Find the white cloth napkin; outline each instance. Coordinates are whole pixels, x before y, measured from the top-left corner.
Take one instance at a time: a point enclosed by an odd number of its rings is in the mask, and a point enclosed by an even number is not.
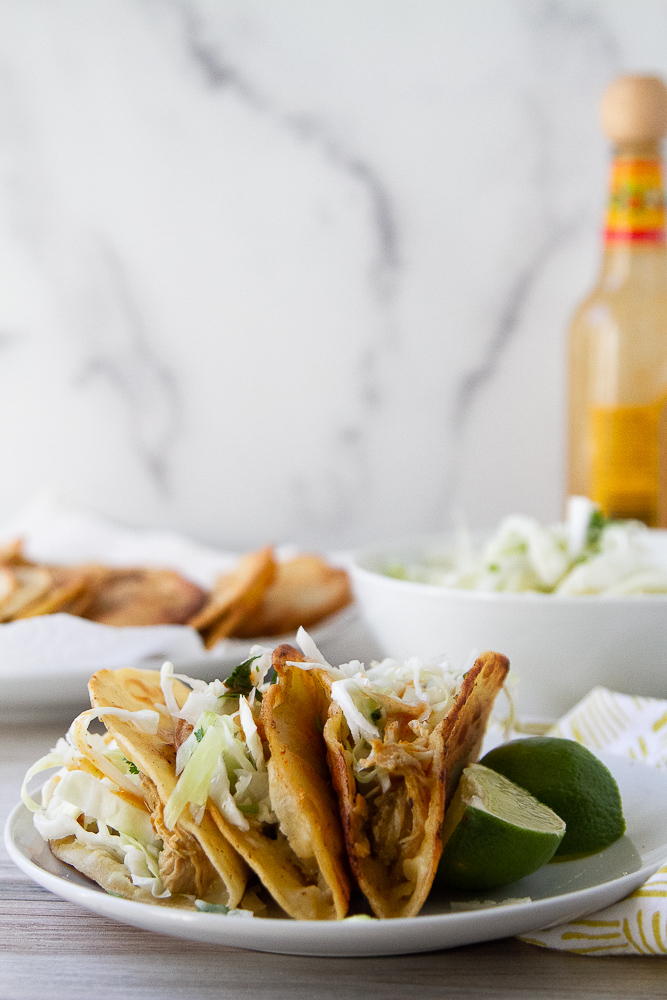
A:
[[[200,662],[210,657],[198,633],[188,626],[170,625],[119,628],[91,622],[64,614],[53,614],[0,625],[0,679],[3,683],[0,699],[0,712],[18,704],[35,704],[58,696],[58,689],[51,689],[57,677],[69,680],[79,677],[85,680],[97,669],[119,667],[158,657],[169,658],[178,663]],[[238,556],[200,545],[174,533],[124,528],[94,514],[60,505],[49,498],[42,498],[34,501],[10,521],[0,527],[0,545],[22,537],[26,554],[34,560],[66,565],[87,562],[97,562],[115,566],[145,566],[175,569],[203,587],[211,587],[218,575],[229,570]],[[34,697],[23,687],[36,684]],[[62,688],[62,697],[69,697],[69,688]]]
[[[37,561],[66,565],[89,562],[96,562],[113,566],[143,566],[176,570],[204,588],[211,588],[218,574],[229,571],[239,556],[199,544],[173,532],[126,528],[88,511],[70,508],[46,496],[36,499],[9,521],[0,526],[0,545],[22,537],[27,556]]]
[[[82,668],[85,672],[93,662],[96,669],[112,669],[148,658],[163,656],[177,661],[194,660],[205,656],[206,651],[198,633],[190,628],[172,625],[141,627],[112,627],[63,614],[56,614],[7,623],[0,626],[0,676],[11,667],[13,674],[19,668],[27,678],[40,674],[56,675],[65,668],[74,670]]]
[[[646,883],[623,900],[584,918],[521,938],[535,945],[592,956],[627,955],[667,955],[667,863],[657,871]],[[576,740],[593,751],[606,751],[659,768],[667,768],[667,700],[623,695],[600,687],[594,689],[550,730],[550,735]]]
[[[91,674],[98,669],[123,667],[147,660],[170,659],[188,673],[210,680],[245,659],[253,641],[223,638],[212,650],[206,650],[197,631],[187,626],[119,627],[107,626],[64,614],[55,614],[0,625],[0,719],[62,710],[85,697],[86,684]],[[0,545],[22,537],[27,556],[37,561],[64,565],[91,562],[115,566],[144,566],[174,569],[205,588],[211,588],[219,574],[230,571],[239,555],[202,545],[172,532],[125,528],[92,513],[63,505],[46,496],[30,503],[22,512],[0,527]],[[355,653],[371,660],[378,650],[352,606],[312,629],[312,637],[331,659],[342,663]],[[295,545],[282,545],[275,550],[278,560],[290,559],[300,551]]]

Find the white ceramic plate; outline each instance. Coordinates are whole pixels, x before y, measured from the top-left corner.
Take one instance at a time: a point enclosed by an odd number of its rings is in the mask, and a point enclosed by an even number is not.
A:
[[[475,897],[432,893],[421,915],[412,919],[329,922],[303,921],[297,926],[289,919],[251,919],[207,913],[173,910],[126,900],[110,895],[54,857],[33,826],[30,812],[21,804],[14,809],[4,830],[8,854],[25,873],[53,893],[96,913],[135,926],[176,937],[267,952],[321,956],[361,956],[397,954],[437,950],[534,931],[579,917],[621,900],[654,873],[667,856],[667,776],[664,772],[608,755],[601,755],[620,786],[627,826],[627,835],[602,853],[579,860],[549,864],[531,876],[501,889],[482,893],[483,900],[531,897],[531,901],[465,912],[450,912],[450,901]]]

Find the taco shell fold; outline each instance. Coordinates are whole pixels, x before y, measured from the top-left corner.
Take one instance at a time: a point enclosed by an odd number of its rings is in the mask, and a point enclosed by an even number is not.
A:
[[[461,775],[467,764],[477,762],[490,715],[497,695],[502,688],[509,670],[509,659],[502,654],[486,651],[479,656],[474,665],[465,675],[454,706],[444,720],[443,737],[445,748],[445,770],[446,774],[445,805],[449,804],[456,790]]]
[[[219,829],[254,871],[279,905],[294,919],[341,919],[347,914],[350,892],[350,879],[336,799],[331,788],[322,729],[328,708],[328,697],[317,679],[308,672],[285,664],[275,651],[273,661],[279,677],[263,697],[261,720],[270,752],[268,767],[271,803],[280,827],[270,834],[254,827],[245,832],[233,825],[210,803],[209,808]],[[295,649],[293,659],[304,659]]]
[[[386,768],[392,777],[389,792],[381,792],[369,803],[359,790],[353,767],[354,758],[347,746],[349,731],[342,710],[332,702],[324,733],[329,753],[329,762],[334,786],[337,792],[350,866],[375,915],[381,918],[414,916],[419,912],[430,890],[442,849],[440,832],[444,811],[444,750],[442,738],[442,722],[430,735],[425,747],[429,763],[423,764],[406,741],[390,744],[374,741],[373,748],[377,762]]]
[[[107,715],[102,721],[128,759],[140,770],[153,825],[165,845],[160,857],[160,874],[167,888],[174,893],[187,893],[203,897],[219,878],[225,891],[223,902],[232,909],[238,906],[244,894],[247,878],[247,867],[232,845],[222,836],[207,810],[199,827],[185,809],[173,830],[167,830],[163,818],[163,809],[177,783],[175,772],[175,722],[165,709],[159,672],[126,668],[116,670],[100,670],[89,681],[90,700],[95,708],[112,707],[134,711],[142,709],[162,709],[160,728],[155,736],[140,730],[131,723]],[[190,690],[179,681],[174,681],[173,689],[176,700],[182,706]]]
[[[107,891],[135,901],[179,908],[194,909],[194,904],[191,899],[174,895],[164,898],[155,898],[149,889],[134,885],[126,866],[104,849],[92,849],[72,837],[50,843],[52,853],[60,860],[70,865],[95,882]]]
[[[371,741],[374,763],[381,766],[389,776],[389,787],[366,796],[362,795],[355,773],[348,726],[341,708],[332,700],[324,733],[333,783],[337,793],[349,861],[353,874],[376,915],[381,918],[415,916],[419,913],[430,891],[442,850],[441,829],[446,801],[452,795],[464,766],[477,758],[493,702],[504,681],[508,668],[507,658],[496,653],[484,653],[466,675],[450,712],[430,733],[427,740],[412,739],[405,724],[414,713],[407,705],[390,717],[398,726],[388,740],[386,726],[384,739]],[[332,682],[326,671],[313,668],[326,687]]]

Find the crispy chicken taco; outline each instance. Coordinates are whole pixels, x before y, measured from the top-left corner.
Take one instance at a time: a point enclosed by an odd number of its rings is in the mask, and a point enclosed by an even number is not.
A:
[[[388,659],[365,670],[359,660],[334,668],[326,662],[303,629],[298,637],[305,656],[293,647],[281,646],[274,656],[289,664],[298,664],[314,673],[329,694],[330,703],[324,732],[333,782],[337,792],[350,866],[377,917],[404,917],[418,914],[430,890],[442,848],[440,835],[447,795],[453,788],[464,765],[477,757],[495,697],[502,686],[508,670],[508,659],[496,653],[484,653],[465,675],[457,675],[446,663],[429,665],[415,658],[404,663]]]
[[[247,869],[241,858],[221,837],[209,816],[205,816],[199,825],[188,815],[170,829],[164,822],[162,803],[176,783],[173,771],[174,726],[167,712],[155,709],[162,692],[153,672],[133,670],[102,671],[91,680],[97,706],[74,719],[66,738],[27,772],[22,792],[23,801],[34,813],[35,826],[55,855],[101,885],[105,890],[133,900],[194,908],[196,901],[232,909],[240,904],[246,885]],[[56,767],[60,769],[43,785],[41,805],[28,796],[27,783],[37,772]],[[103,736],[87,732],[94,718],[101,718],[110,731]]]
[[[316,719],[325,717],[329,701],[316,679],[295,668],[281,667],[275,685],[264,685],[264,678],[271,665],[271,652],[260,650],[232,672],[227,681],[207,683],[174,673],[169,663],[159,673],[131,671],[101,671],[92,678],[90,686],[94,704],[125,708],[137,698],[158,708],[167,741],[162,744],[118,718],[104,719],[114,738],[154,787],[153,803],[166,837],[176,830],[207,832],[207,854],[213,861],[213,851],[230,854],[239,864],[242,857],[277,903],[291,916],[300,919],[341,919],[348,911],[350,879],[337,805],[328,777],[325,743]]]
[[[248,710],[240,718],[241,738],[250,731],[246,746],[267,780],[259,814],[247,813],[245,827],[225,808],[212,808],[212,814],[221,831],[251,866],[274,898],[287,913],[298,919],[340,919],[347,913],[350,893],[350,878],[337,804],[328,775],[326,748],[322,733],[321,719],[325,718],[328,702],[317,680],[297,669],[279,664],[276,683],[265,688],[256,734],[252,733]]]
[[[100,670],[88,684],[94,708],[75,719],[65,740],[27,772],[23,794],[25,803],[35,812],[35,825],[58,858],[74,866],[108,890],[135,900],[190,906],[199,903],[237,908],[244,895],[249,865],[280,907],[297,919],[340,919],[348,912],[350,877],[337,803],[329,777],[322,727],[328,708],[328,696],[315,676],[279,663],[276,684],[262,684],[271,666],[271,653],[261,649],[226,679],[209,684],[175,673],[169,663],[160,672],[132,669]],[[27,795],[27,783],[35,773],[56,766],[61,770],[44,785],[41,807]],[[99,716],[108,730],[104,737],[88,733],[88,725]]]

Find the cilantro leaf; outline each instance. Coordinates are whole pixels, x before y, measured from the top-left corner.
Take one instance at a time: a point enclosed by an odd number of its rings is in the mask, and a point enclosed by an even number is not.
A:
[[[199,729],[195,731],[195,736],[198,743],[203,739],[204,733],[203,727],[200,727]]]
[[[240,694],[244,694],[247,692],[235,691],[228,691],[218,696],[219,699],[238,698]],[[255,690],[256,692],[255,699],[257,703],[261,703],[263,696],[261,691],[257,687]],[[250,690],[252,692],[252,686]]]
[[[599,510],[594,510],[591,515],[587,531],[586,546],[594,550],[598,549],[600,544],[602,532],[609,522],[609,519]]]
[[[124,757],[123,759],[128,766],[129,772],[132,774],[137,775],[140,773],[139,770],[133,762],[128,759]]]
[[[224,681],[227,691],[219,697],[235,697],[242,694],[247,696],[252,689],[251,670],[253,662],[259,658],[262,654],[256,654],[235,667],[229,677]]]

